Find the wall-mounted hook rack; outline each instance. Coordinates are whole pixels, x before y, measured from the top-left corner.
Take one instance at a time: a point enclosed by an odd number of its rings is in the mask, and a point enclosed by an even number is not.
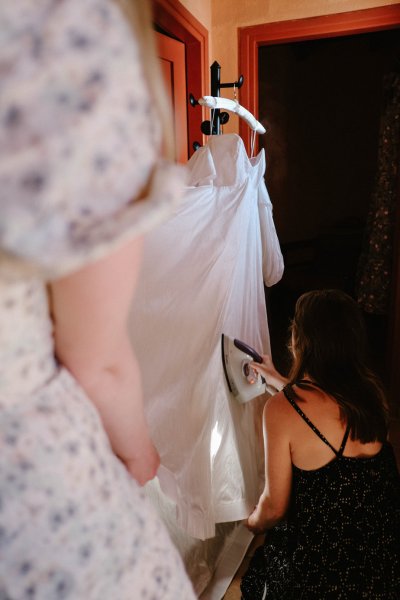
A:
[[[217,61],[214,61],[210,68],[211,78],[211,96],[219,97],[221,89],[230,87],[239,88],[243,85],[244,79],[241,74],[237,81],[229,83],[221,83],[220,77],[221,75],[221,67]],[[220,135],[220,126],[228,122],[229,120],[229,115],[226,111],[222,112],[218,109],[213,109],[211,120],[202,121],[201,130],[204,135]],[[193,94],[189,94],[189,103],[194,107],[200,103],[194,98]],[[194,142],[193,146],[196,150],[200,145],[198,142]]]

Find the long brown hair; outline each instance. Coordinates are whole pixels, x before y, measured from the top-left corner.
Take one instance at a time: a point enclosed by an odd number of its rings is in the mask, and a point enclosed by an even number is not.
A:
[[[358,305],[350,296],[339,290],[318,290],[303,294],[296,303],[295,314],[292,324],[292,344],[293,362],[289,377],[290,384],[308,377],[336,399],[340,408],[342,420],[350,426],[350,438],[365,443],[378,440],[383,442],[387,436],[387,405],[382,385],[377,377],[367,366],[367,338],[364,320]]]

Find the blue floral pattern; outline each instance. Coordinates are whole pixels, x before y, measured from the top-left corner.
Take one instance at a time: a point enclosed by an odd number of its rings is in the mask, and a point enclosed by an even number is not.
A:
[[[96,410],[76,381],[55,361],[47,283],[97,259],[156,224],[172,210],[182,191],[182,174],[177,166],[158,162],[160,131],[150,98],[134,34],[113,0],[18,0],[0,5],[0,66],[2,85],[0,100],[0,599],[5,600],[194,600],[194,595],[180,558],[163,525],[140,488],[113,453]]]

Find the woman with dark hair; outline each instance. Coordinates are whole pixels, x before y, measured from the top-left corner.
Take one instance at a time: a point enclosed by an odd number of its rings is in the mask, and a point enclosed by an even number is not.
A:
[[[379,381],[366,365],[366,336],[362,315],[355,301],[340,290],[309,291],[298,299],[291,330],[291,349],[293,361],[288,380],[277,372],[269,357],[265,356],[262,364],[251,364],[279,392],[266,402],[263,417],[266,475],[265,486],[258,503],[247,522],[248,529],[257,534],[267,531],[264,545],[258,548],[241,583],[242,598],[246,600],[270,599],[353,599],[360,598],[392,600],[400,598],[400,478],[392,447],[387,441],[387,406],[383,389]]]

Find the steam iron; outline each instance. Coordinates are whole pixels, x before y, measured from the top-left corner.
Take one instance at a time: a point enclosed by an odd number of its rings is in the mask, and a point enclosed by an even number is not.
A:
[[[265,379],[252,368],[249,363],[254,362],[262,363],[263,359],[255,350],[240,340],[231,338],[223,333],[221,338],[222,360],[226,380],[230,391],[237,400],[241,403],[245,403],[262,394],[268,390]]]

